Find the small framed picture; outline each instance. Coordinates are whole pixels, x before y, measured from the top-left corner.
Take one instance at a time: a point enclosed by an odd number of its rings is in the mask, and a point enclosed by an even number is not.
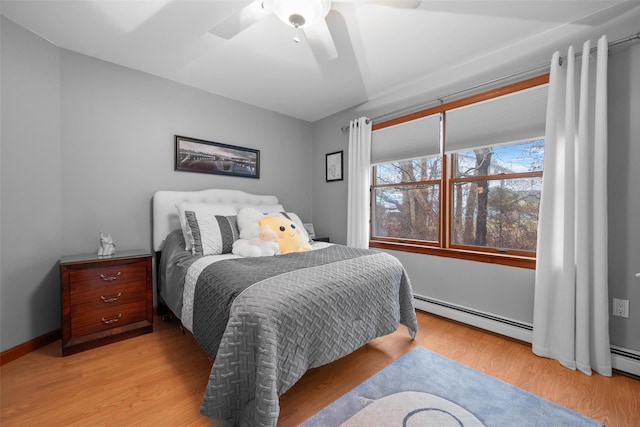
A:
[[[326,182],[337,181],[343,180],[343,151],[339,151],[335,152],[326,154]]]

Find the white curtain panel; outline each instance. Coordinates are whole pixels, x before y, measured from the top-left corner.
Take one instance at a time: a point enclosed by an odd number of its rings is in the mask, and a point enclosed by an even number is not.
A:
[[[557,359],[563,366],[590,374],[593,370],[603,375],[612,376],[609,331],[607,249],[607,67],[608,44],[605,36],[598,41],[597,58],[591,57],[591,44],[588,40],[583,47],[581,66],[576,66],[573,47],[569,48],[567,59],[560,64],[560,55],[557,51],[552,57],[546,122],[545,162],[539,220],[535,286],[533,350],[536,355]]]
[[[347,230],[347,245],[360,248],[367,248],[369,244],[370,194],[371,170],[371,137],[372,125],[370,119],[363,117],[350,122],[348,161],[348,207]]]

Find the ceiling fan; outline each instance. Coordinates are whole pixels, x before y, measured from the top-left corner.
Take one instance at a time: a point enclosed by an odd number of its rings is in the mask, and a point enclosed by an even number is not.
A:
[[[311,48],[319,59],[332,60],[339,56],[329,28],[325,19],[331,8],[332,0],[256,0],[209,30],[210,33],[226,39],[230,39],[251,26],[260,19],[272,13],[285,23],[295,29],[294,41],[299,43],[298,30],[302,30]],[[378,4],[398,8],[417,8],[422,0],[370,0],[366,3]],[[337,2],[353,3],[358,0],[333,0]]]

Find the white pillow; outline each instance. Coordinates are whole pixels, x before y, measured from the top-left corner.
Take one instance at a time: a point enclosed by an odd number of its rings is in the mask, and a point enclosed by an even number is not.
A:
[[[185,243],[186,250],[193,251],[194,238],[186,218],[185,212],[190,211],[195,212],[197,217],[202,218],[208,215],[213,216],[233,216],[237,214],[237,211],[234,205],[220,204],[194,203],[195,202],[183,202],[176,205]]]
[[[256,205],[246,204],[236,205],[238,213],[243,209],[248,208],[253,208],[258,210],[263,213],[278,213],[284,211],[284,207],[280,204],[270,205]]]

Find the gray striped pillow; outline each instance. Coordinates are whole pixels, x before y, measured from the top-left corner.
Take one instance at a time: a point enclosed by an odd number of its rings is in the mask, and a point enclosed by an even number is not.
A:
[[[192,255],[217,255],[231,253],[233,244],[239,237],[239,232],[237,224],[237,216],[206,215],[195,211],[185,211],[185,217],[193,238]]]

